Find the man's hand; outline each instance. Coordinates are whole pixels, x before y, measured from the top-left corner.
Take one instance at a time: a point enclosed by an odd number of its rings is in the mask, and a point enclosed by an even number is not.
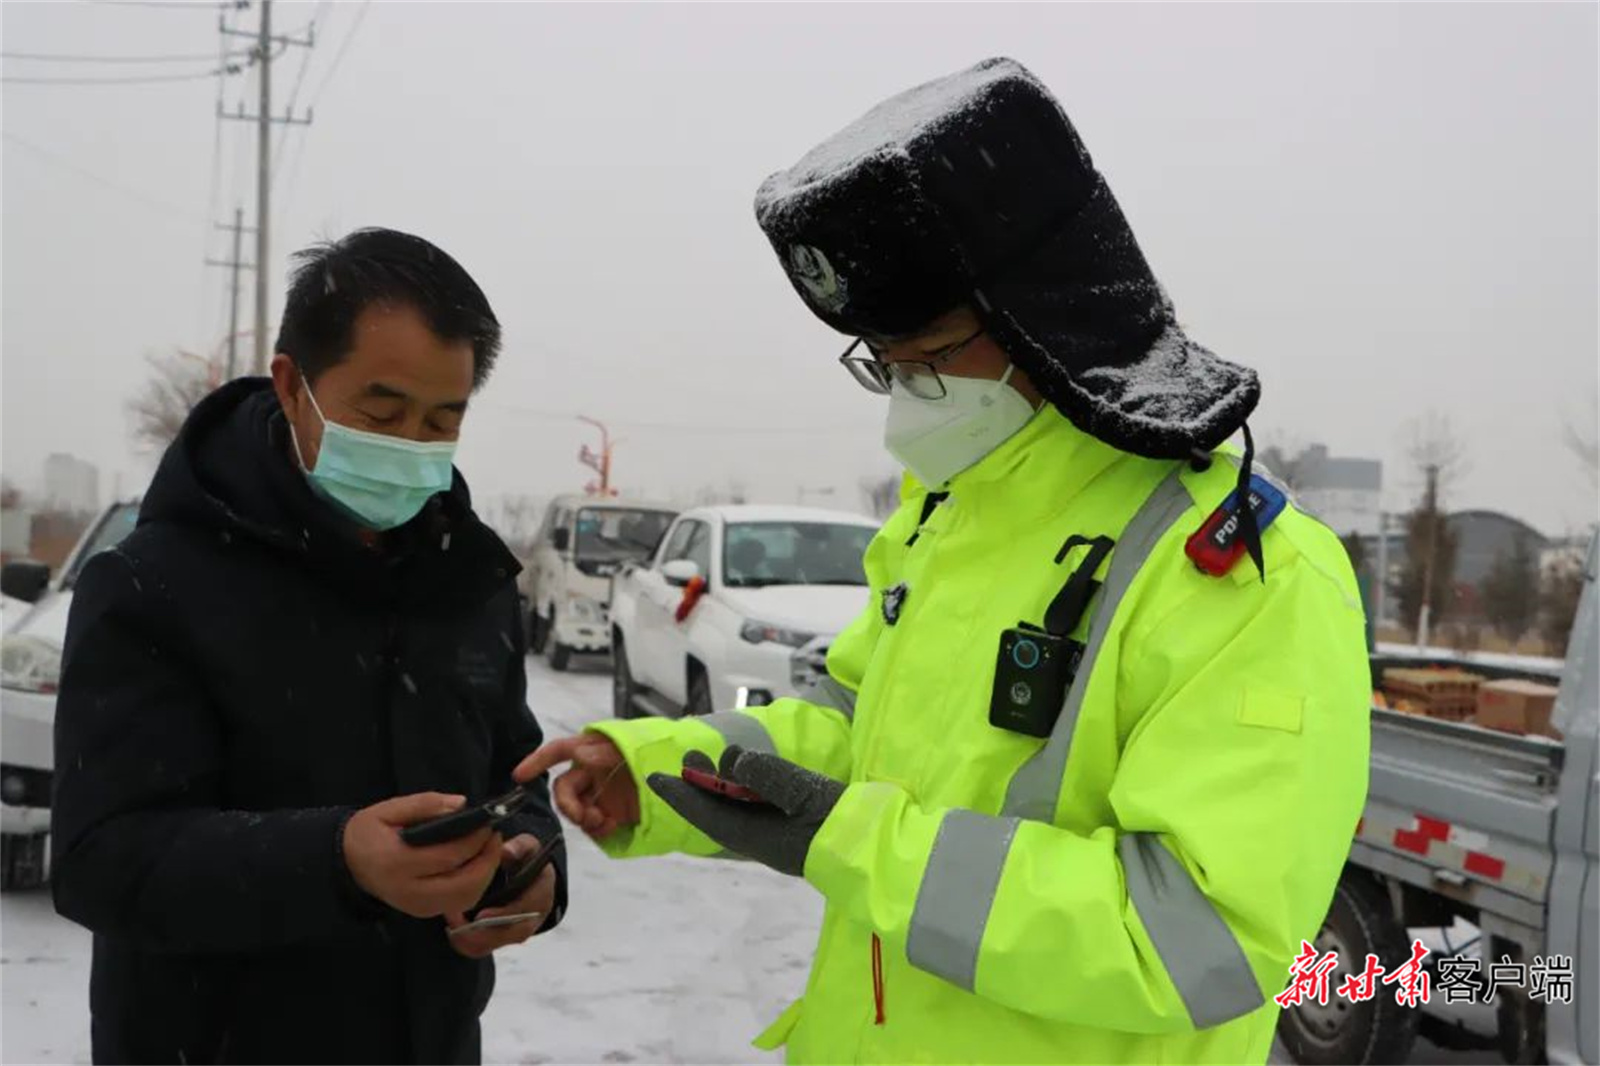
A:
[[[534,883],[520,897],[501,907],[483,909],[473,916],[473,920],[510,915],[531,913],[539,916],[510,925],[477,929],[450,935],[451,944],[457,952],[469,958],[483,958],[502,948],[522,943],[536,934],[549,918],[555,905],[557,882],[557,873],[553,863],[546,866]],[[502,850],[502,862],[506,864],[520,863],[537,851],[542,841],[530,834],[522,834],[505,843]],[[465,913],[447,914],[447,925],[452,931],[468,923]]]
[[[637,824],[640,818],[637,786],[620,752],[610,740],[597,734],[585,733],[544,744],[513,770],[513,779],[522,784],[536,778],[562,763],[571,763],[573,767],[554,783],[553,793],[557,808],[566,818],[592,838],[602,838],[621,828]]]
[[[480,899],[501,860],[501,836],[487,826],[455,841],[424,847],[408,846],[398,834],[402,827],[460,810],[466,798],[429,792],[394,798],[363,809],[351,817],[344,830],[343,853],[347,868],[359,888],[397,910],[416,918],[429,918],[465,911]]]

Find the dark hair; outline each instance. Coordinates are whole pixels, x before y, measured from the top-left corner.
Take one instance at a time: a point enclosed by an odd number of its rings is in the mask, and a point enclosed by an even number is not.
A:
[[[297,253],[275,350],[290,356],[309,383],[345,358],[353,346],[353,325],[363,310],[376,303],[393,301],[419,311],[430,328],[445,341],[471,341],[474,355],[473,389],[485,382],[500,351],[501,327],[480,287],[454,259],[425,239],[392,230],[370,227],[353,232],[341,240],[319,244]]]

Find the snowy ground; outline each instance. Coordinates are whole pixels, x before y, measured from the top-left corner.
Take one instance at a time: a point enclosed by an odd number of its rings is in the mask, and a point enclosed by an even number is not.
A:
[[[752,1063],[778,1060],[748,1044],[802,990],[821,914],[820,898],[807,886],[749,864],[692,861],[674,858],[617,862],[607,860],[579,834],[571,835],[572,911],[563,928],[500,956],[498,989],[483,1021],[486,1063]],[[88,934],[55,915],[45,893],[5,894],[0,906],[0,1063],[89,1063],[87,996],[90,944]],[[606,664],[579,660],[570,674],[553,674],[541,663],[530,664],[530,700],[550,736],[566,735],[609,710]],[[1500,1061],[1494,1055],[1445,1052],[1419,1041],[1413,1063],[1483,1063]],[[1279,1052],[1273,1062],[1291,1061]]]

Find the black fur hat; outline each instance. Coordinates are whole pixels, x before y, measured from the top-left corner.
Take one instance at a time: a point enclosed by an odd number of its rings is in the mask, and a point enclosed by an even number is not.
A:
[[[892,337],[913,332],[964,303],[974,307],[997,342],[1049,400],[1084,431],[1122,450],[1153,458],[1186,458],[1214,448],[1240,429],[1260,398],[1255,372],[1221,360],[1183,334],[1116,201],[1060,106],[1034,76],[1014,60],[998,58],[894,96],[763,184],[756,197],[756,215],[796,290],[819,318],[844,334]]]

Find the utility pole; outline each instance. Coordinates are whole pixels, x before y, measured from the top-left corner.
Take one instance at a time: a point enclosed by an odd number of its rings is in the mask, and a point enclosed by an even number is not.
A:
[[[271,36],[270,31],[272,0],[260,0],[258,55],[260,59],[257,134],[258,138],[257,167],[256,260],[260,267],[255,273],[254,329],[254,348],[253,374],[260,377],[266,370],[266,334],[270,222],[270,155],[271,107]]]
[[[314,47],[314,26],[304,39],[274,36],[271,31],[272,0],[259,0],[260,16],[257,32],[253,34],[227,27],[225,15],[219,28],[224,36],[254,37],[257,43],[253,58],[259,69],[259,97],[256,115],[247,115],[241,103],[234,114],[223,113],[219,102],[219,116],[242,121],[254,121],[257,126],[257,178],[254,337],[253,373],[258,376],[266,374],[268,341],[267,325],[269,268],[270,202],[270,132],[273,125],[309,125],[314,117],[309,110],[302,119],[287,111],[281,118],[271,115],[271,73],[273,45]]]
[[[225,381],[232,381],[237,375],[237,343],[240,333],[238,325],[241,270],[253,269],[253,264],[242,262],[242,235],[248,228],[242,224],[242,208],[236,208],[232,226],[215,224],[218,229],[233,232],[232,259],[227,261],[207,259],[207,265],[230,268],[231,274],[231,287],[227,361]]]
[[[1436,463],[1430,463],[1424,467],[1426,485],[1424,511],[1428,525],[1423,586],[1416,641],[1417,647],[1425,647],[1428,643],[1432,610],[1432,599],[1438,537],[1438,481],[1441,467]]]

